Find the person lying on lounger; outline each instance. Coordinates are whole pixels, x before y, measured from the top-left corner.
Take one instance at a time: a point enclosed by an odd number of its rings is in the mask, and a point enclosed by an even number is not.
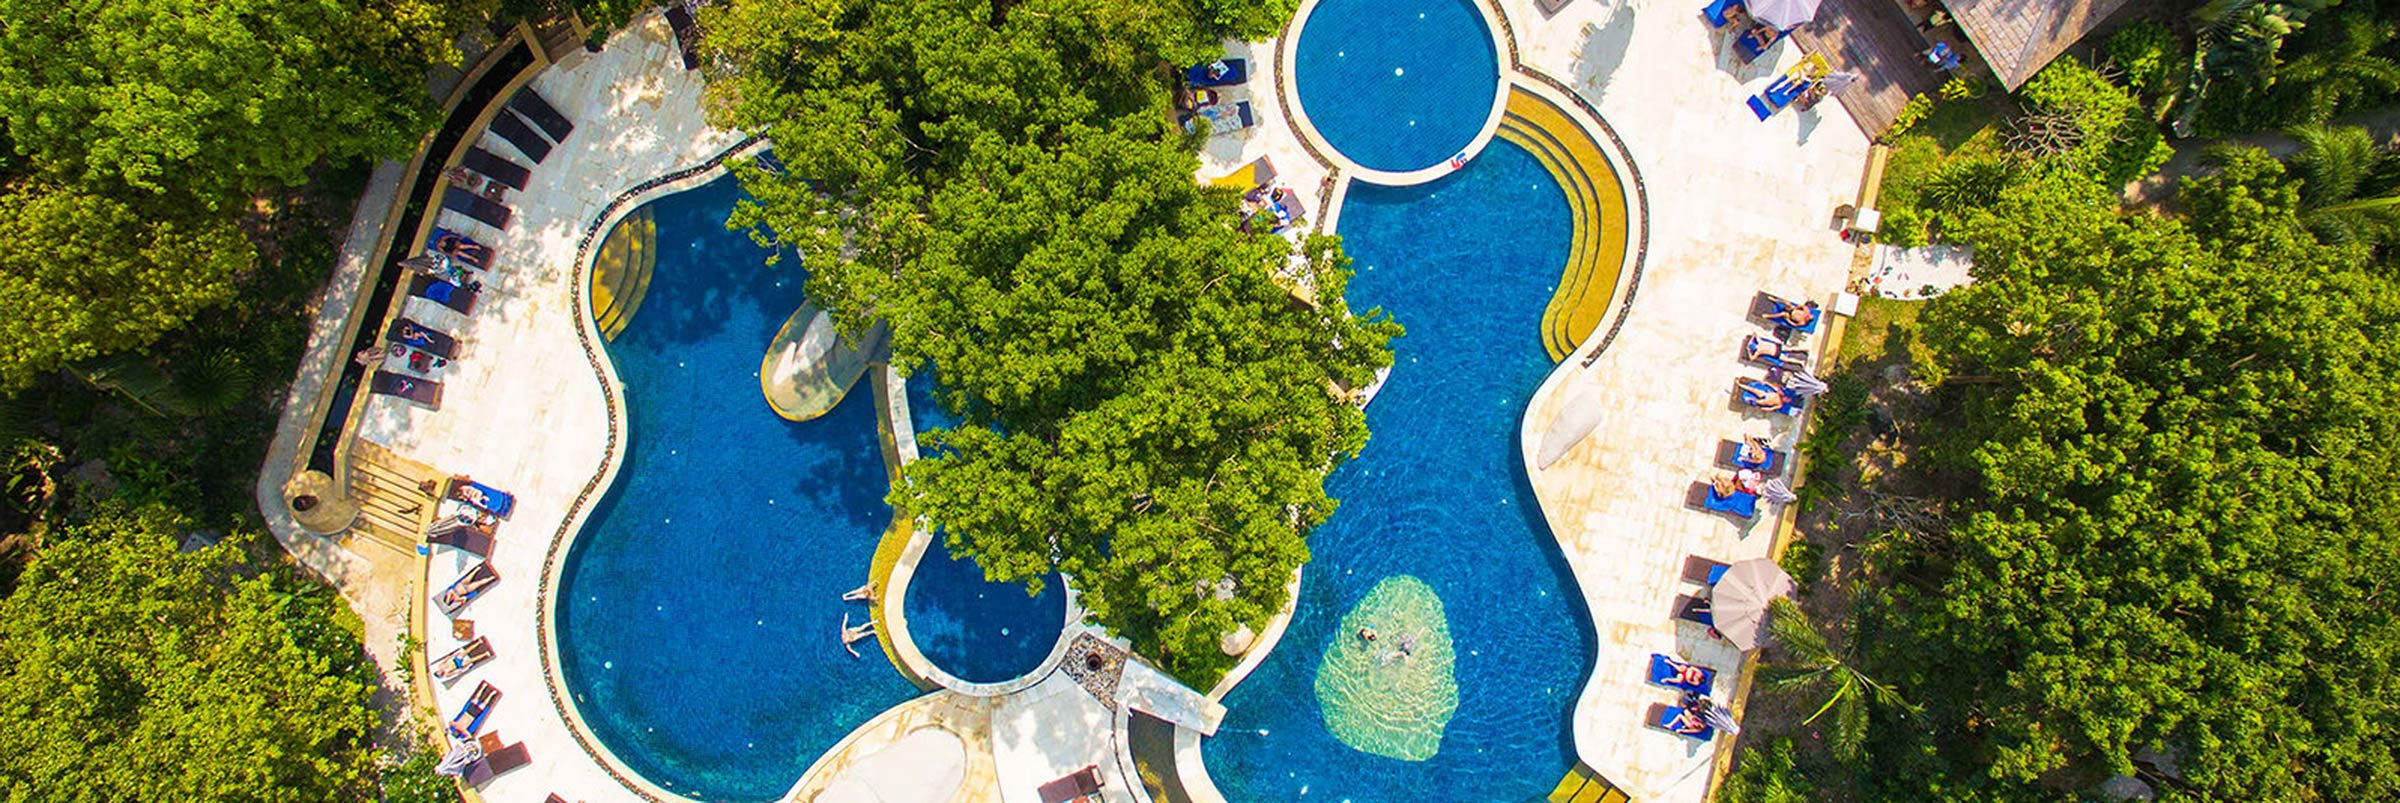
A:
[[[1760,476],[1755,470],[1743,469],[1731,474],[1720,474],[1711,480],[1711,487],[1719,498],[1728,498],[1740,493],[1755,493],[1758,487]]]
[[[1706,731],[1709,727],[1702,715],[1688,708],[1679,711],[1675,717],[1671,720],[1668,726],[1670,730],[1676,733],[1686,735],[1697,735]]]
[[[1745,403],[1762,411],[1776,412],[1797,401],[1788,389],[1757,380],[1747,380],[1742,383],[1740,388]]]
[[[470,706],[462,709],[456,717],[448,723],[448,731],[456,739],[465,740],[473,735],[468,729],[474,725],[474,708]],[[1689,715],[1688,710],[1684,714]],[[1678,722],[1682,721],[1679,716]]]
[[[1743,439],[1736,454],[1737,462],[1755,465],[1763,465],[1772,453],[1771,444],[1764,438],[1753,436],[1748,436]]]
[[[1775,360],[1781,356],[1784,350],[1784,344],[1775,338],[1756,335],[1749,335],[1744,338],[1743,353],[1745,359],[1760,360]]]
[[[1707,670],[1698,665],[1680,660],[1669,656],[1666,660],[1668,666],[1674,671],[1674,675],[1669,679],[1672,683],[1688,686],[1698,686],[1706,683],[1708,679]]]
[[[1768,320],[1796,328],[1806,327],[1815,321],[1818,311],[1812,304],[1798,304],[1770,296],[1770,300],[1776,309],[1765,316]]]
[[[442,254],[480,264],[489,256],[489,249],[478,243],[474,243],[455,233],[441,235],[437,238],[436,247]]]
[[[463,605],[479,591],[498,579],[495,575],[487,572],[470,574],[466,581],[444,592],[440,601],[448,608]]]
[[[461,500],[480,507],[489,508],[494,503],[482,489],[471,485],[462,485],[455,486],[454,493]]]

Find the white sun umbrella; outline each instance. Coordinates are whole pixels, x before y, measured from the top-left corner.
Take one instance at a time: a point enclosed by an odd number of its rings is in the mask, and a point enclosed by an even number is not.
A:
[[[1821,0],[1748,0],[1747,4],[1751,17],[1779,29],[1786,29],[1805,24],[1814,19]]]
[[[1710,608],[1716,630],[1738,648],[1745,651],[1756,648],[1765,636],[1769,602],[1775,598],[1790,596],[1796,589],[1794,582],[1773,560],[1761,558],[1732,564],[1713,587],[1710,596]]]
[[[453,777],[462,777],[470,766],[482,758],[483,754],[478,741],[471,739],[454,744],[435,768],[436,774]]]

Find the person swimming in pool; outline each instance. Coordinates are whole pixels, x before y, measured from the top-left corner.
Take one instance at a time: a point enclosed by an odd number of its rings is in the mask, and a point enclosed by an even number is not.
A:
[[[1366,627],[1362,626],[1357,633],[1358,636],[1363,643],[1370,644],[1374,643],[1378,637],[1378,633],[1371,627]]]

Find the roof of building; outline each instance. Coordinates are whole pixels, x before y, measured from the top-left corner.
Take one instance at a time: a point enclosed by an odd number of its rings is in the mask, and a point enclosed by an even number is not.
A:
[[[1950,12],[1983,59],[2012,91],[2126,4],[2127,0],[1946,0]]]

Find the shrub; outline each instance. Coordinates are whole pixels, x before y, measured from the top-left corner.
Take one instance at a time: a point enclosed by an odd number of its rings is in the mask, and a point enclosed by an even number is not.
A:
[[[1804,587],[1815,583],[1824,578],[1825,568],[1824,550],[1819,544],[1802,540],[1789,544],[1778,563],[1797,583]]]
[[[1919,191],[1919,206],[1939,212],[1962,212],[1996,202],[2001,194],[2015,179],[2018,163],[2006,157],[1979,154],[1964,156],[1945,163],[1929,177]]]
[[[1903,107],[1883,134],[1883,138],[1888,141],[1905,133],[1932,112],[1934,100],[1921,94],[1910,99]]]
[[[1797,769],[1792,739],[1780,736],[1763,749],[1746,750],[1732,773],[1726,779],[1720,798],[1727,803],[1808,803],[1814,796],[1813,784]]]
[[[2127,26],[2110,37],[2103,48],[2104,59],[2119,69],[2130,89],[2144,99],[2155,100],[2170,87],[2175,66],[2183,61],[2181,41],[2167,28],[2158,22],[2145,20]]]
[[[2044,159],[2060,159],[2075,168],[2092,173],[2112,186],[2119,186],[2156,170],[2171,155],[2155,122],[2141,108],[2140,100],[2125,88],[2113,84],[2089,66],[2071,58],[2058,59],[2021,87],[2019,97],[2027,105],[2027,118],[2011,146]],[[2039,138],[2028,135],[2037,127],[2053,131],[2063,124],[2072,130],[2065,137]]]
[[[1940,90],[1941,99],[1950,101],[1969,100],[1979,97],[1988,89],[1984,81],[1961,76],[1952,78],[1944,83]]]

